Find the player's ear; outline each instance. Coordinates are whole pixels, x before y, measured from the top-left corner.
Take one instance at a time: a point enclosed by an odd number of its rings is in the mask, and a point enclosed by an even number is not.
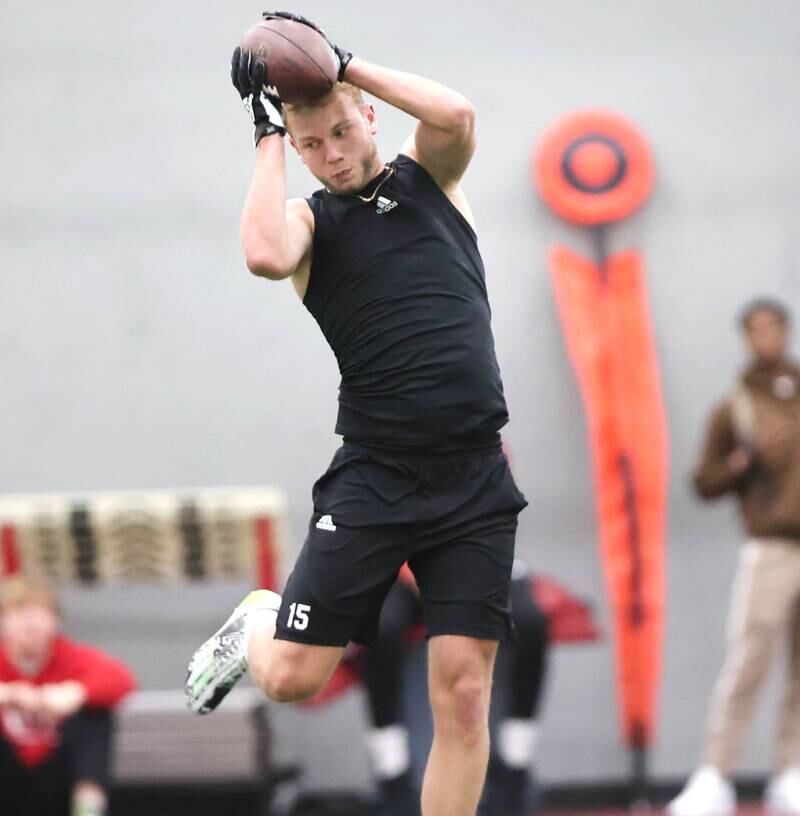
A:
[[[300,157],[302,161],[302,155],[301,155],[297,145],[291,133],[292,132],[287,131],[288,138],[291,145]]]
[[[377,117],[374,105],[370,103],[366,103],[363,110],[363,114],[368,126],[369,131],[371,135],[376,135],[378,131]]]

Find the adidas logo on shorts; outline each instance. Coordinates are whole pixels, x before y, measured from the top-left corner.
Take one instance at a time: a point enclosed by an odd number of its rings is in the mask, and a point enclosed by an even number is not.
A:
[[[315,526],[318,529],[329,531],[334,531],[337,529],[335,524],[333,522],[331,515],[322,515],[318,521]]]

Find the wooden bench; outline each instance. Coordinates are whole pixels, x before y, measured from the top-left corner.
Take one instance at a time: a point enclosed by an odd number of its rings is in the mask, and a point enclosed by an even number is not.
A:
[[[277,767],[273,761],[268,703],[255,688],[238,688],[233,690],[213,716],[194,716],[187,711],[182,690],[143,691],[133,694],[118,708],[113,762],[113,776],[116,786],[127,789],[167,789],[252,788],[255,793],[254,816],[271,816],[276,792],[281,783],[297,776],[295,767]]]
[[[113,768],[115,780],[124,784],[165,784],[172,785],[250,782],[266,775],[270,762],[270,746],[268,713],[265,699],[256,689],[233,689],[214,716],[195,716],[187,711],[182,690],[138,691],[122,704],[117,712],[117,728]]]

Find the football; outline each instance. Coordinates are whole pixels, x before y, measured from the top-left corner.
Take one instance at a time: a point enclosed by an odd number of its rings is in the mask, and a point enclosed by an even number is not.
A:
[[[266,66],[267,84],[275,87],[281,100],[289,104],[304,104],[313,101],[331,91],[337,81],[338,61],[331,47],[322,35],[307,25],[291,20],[274,18],[261,21],[246,31],[241,41],[241,49],[249,51]]]

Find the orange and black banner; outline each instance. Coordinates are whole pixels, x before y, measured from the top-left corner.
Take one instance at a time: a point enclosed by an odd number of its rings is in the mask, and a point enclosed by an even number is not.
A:
[[[667,428],[646,288],[645,266],[641,253],[631,249],[611,255],[607,249],[609,231],[614,223],[629,216],[645,202],[653,186],[653,167],[648,144],[627,119],[604,111],[585,111],[563,118],[546,133],[534,152],[533,177],[541,197],[559,216],[581,228],[590,229],[595,251],[590,259],[563,245],[552,246],[547,257],[563,332],[584,402],[591,447],[600,543],[607,589],[613,616],[621,730],[626,745],[634,751],[634,775],[641,785],[646,773],[644,758],[656,732],[664,619],[664,551],[668,457]]]

